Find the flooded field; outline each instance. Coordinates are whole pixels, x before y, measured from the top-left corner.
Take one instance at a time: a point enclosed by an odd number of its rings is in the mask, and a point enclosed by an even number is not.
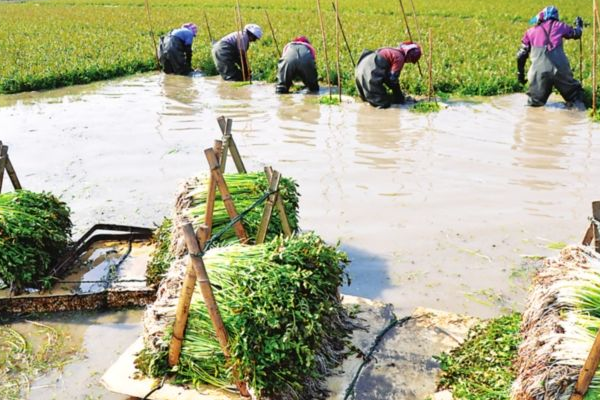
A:
[[[98,221],[151,227],[170,213],[178,183],[192,174],[208,170],[202,151],[221,135],[215,119],[221,115],[233,118],[233,133],[249,170],[261,170],[265,163],[296,179],[301,187],[300,224],[304,230],[315,230],[331,243],[340,240],[353,262],[349,271],[353,283],[342,292],[392,302],[400,316],[422,306],[486,317],[522,306],[532,258],[554,254],[563,243],[579,242],[587,226],[593,200],[600,200],[600,128],[589,122],[584,112],[564,109],[556,102],[543,109],[525,108],[526,96],[521,94],[486,99],[479,103],[456,102],[438,114],[416,115],[405,109],[380,110],[350,101],[340,107],[319,105],[316,97],[297,95],[275,97],[273,85],[232,86],[215,79],[177,77],[152,74],[116,81],[41,93],[0,96],[1,141],[10,146],[10,155],[25,188],[59,194],[72,207],[77,236]],[[103,348],[108,340],[115,353],[123,350],[139,332],[139,311],[88,317],[97,322],[89,328],[80,323],[88,352]],[[104,329],[122,329],[128,333],[115,342]],[[120,398],[82,388],[80,392],[106,399]]]

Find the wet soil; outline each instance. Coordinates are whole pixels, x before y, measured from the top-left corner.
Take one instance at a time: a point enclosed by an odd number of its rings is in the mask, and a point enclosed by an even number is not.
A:
[[[221,115],[233,118],[233,133],[249,170],[261,170],[266,163],[299,181],[301,228],[315,230],[331,243],[340,240],[353,261],[349,271],[353,283],[343,292],[393,303],[399,316],[409,314],[417,305],[485,317],[522,306],[533,258],[554,254],[563,243],[579,243],[587,227],[591,201],[599,199],[597,184],[600,180],[600,128],[589,121],[584,112],[564,109],[555,98],[547,108],[525,108],[526,97],[521,94],[485,99],[480,102],[455,102],[437,114],[414,114],[405,109],[378,110],[361,103],[348,102],[341,106],[318,105],[314,95],[275,96],[273,85],[255,84],[238,88],[213,78],[190,78],[149,74],[126,79],[40,93],[0,96],[1,140],[10,146],[9,153],[24,186],[33,190],[48,190],[60,195],[71,205],[78,234],[97,222],[151,226],[170,213],[178,183],[192,174],[207,170],[203,152],[221,134],[215,119]],[[93,346],[102,348],[110,339],[98,332]]]

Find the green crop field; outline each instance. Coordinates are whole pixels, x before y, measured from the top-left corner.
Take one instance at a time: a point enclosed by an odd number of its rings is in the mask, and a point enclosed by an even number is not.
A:
[[[4,59],[0,66],[0,93],[9,93],[81,83],[155,69],[155,62],[149,27],[143,0],[45,0],[18,2],[0,2],[0,46]],[[461,95],[492,95],[522,90],[516,79],[515,55],[529,19],[547,4],[536,1],[415,0],[418,28],[412,14],[411,1],[403,0],[414,40],[421,39],[427,52],[427,31],[431,28],[433,35],[433,73],[436,90]],[[316,47],[321,80],[325,81],[326,74],[316,1],[261,0],[256,1],[240,0],[244,21],[261,24],[265,31],[264,40],[252,45],[249,55],[254,79],[274,81],[277,58],[264,10],[269,12],[280,46],[300,34],[307,35]],[[203,13],[207,14],[213,35],[218,38],[235,29],[234,1],[150,0],[151,24],[156,34],[162,34],[188,21],[197,22],[200,30],[194,45],[194,67],[215,74]],[[398,1],[378,1],[340,0],[341,17],[355,60],[364,48],[372,49],[396,44],[407,37]],[[555,2],[564,21],[571,23],[578,14],[587,22],[591,21],[591,2],[581,0]],[[335,66],[335,18],[331,2],[323,0],[321,5],[324,13],[332,80],[336,81]],[[407,65],[401,77],[403,87],[410,93],[424,93],[428,82],[419,76],[417,66]],[[354,94],[353,69],[347,52],[341,48],[341,73],[346,91]],[[583,45],[584,65],[584,83],[589,87],[591,72],[591,25],[584,33]],[[568,41],[566,47],[575,75],[579,77],[579,42]],[[425,77],[427,66],[423,57],[421,64]]]

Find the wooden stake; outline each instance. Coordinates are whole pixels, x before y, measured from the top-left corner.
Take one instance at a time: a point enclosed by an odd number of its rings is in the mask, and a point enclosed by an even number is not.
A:
[[[20,182],[17,177],[16,172],[13,166],[9,155],[7,155],[6,160],[6,168],[7,174],[8,174],[14,189],[18,190],[22,189]]]
[[[208,228],[209,237],[212,231],[214,208],[217,188],[216,182],[212,174],[209,175],[208,189],[205,213],[205,224]],[[218,163],[221,159],[222,149],[222,141],[218,140],[214,141],[213,149],[215,153]]]
[[[423,40],[422,39],[421,31],[419,27],[416,11],[415,5],[413,0],[410,0],[411,5],[412,9],[413,17],[419,41]]]
[[[580,81],[583,86],[583,52],[582,37],[580,37],[579,40],[579,63],[580,77]]]
[[[329,89],[329,97],[332,98],[332,90],[330,78],[330,73],[328,57],[326,37],[322,13],[320,4],[320,0],[317,0],[317,8],[320,21],[320,27],[322,35],[323,46],[324,50],[325,61],[326,71],[326,79]]]
[[[260,225],[259,226],[257,235],[256,240],[256,244],[264,243],[266,236],[268,228],[272,215],[273,207],[277,198],[279,197],[277,192],[279,185],[281,175],[278,171],[274,171],[270,180],[269,191],[274,193],[270,195],[265,203],[264,209]]]
[[[149,29],[149,32],[151,39],[153,47],[153,52],[155,56],[156,64],[158,71],[161,68],[160,63],[157,44],[155,38],[152,24],[151,19],[150,11],[149,0],[145,0],[145,7],[147,15],[147,21]]]
[[[593,28],[593,57],[592,80],[592,115],[595,116],[597,108],[597,45],[597,26],[600,21],[598,21],[598,15],[597,4],[596,0],[594,0],[593,5],[593,21],[594,19]]]
[[[336,30],[335,28],[336,42],[336,70],[338,85],[338,93],[340,104],[342,100],[342,86],[341,81],[340,58],[340,41],[339,24],[337,23],[335,24]],[[339,21],[339,5],[338,0],[335,0],[336,4],[335,10],[336,14],[336,21]]]
[[[407,33],[411,42],[413,42],[413,40],[408,21],[404,8],[402,0],[399,0],[400,9],[403,16]],[[423,73],[421,69],[420,62],[417,62],[417,64],[420,76],[423,78]]]
[[[581,370],[573,392],[569,400],[583,400],[586,393],[600,363],[600,329],[596,336],[589,354]]]
[[[215,42],[212,35],[209,23],[206,12],[204,11],[203,13],[208,36],[210,41],[211,45]]]
[[[195,271],[191,259],[187,265],[182,288],[180,294],[177,305],[173,330],[173,334],[171,338],[168,357],[168,364],[172,367],[178,364],[182,345],[189,313],[189,309],[195,286],[197,275]],[[199,228],[199,231],[209,229],[204,225]]]
[[[278,195],[276,198],[275,203],[279,216],[283,232],[285,237],[288,237],[292,235],[292,231],[289,222],[284,205],[282,197]],[[272,180],[273,172],[272,167],[265,167],[264,170],[266,175],[269,182]]]
[[[2,191],[2,187],[3,183],[4,173],[6,166],[6,161],[8,157],[8,146],[4,146],[0,140],[0,194]]]
[[[210,167],[211,173],[216,183],[228,214],[231,219],[235,219],[238,215],[226,183],[221,173],[219,163],[216,157],[214,149],[210,148],[205,150],[205,154]],[[240,220],[234,226],[235,231],[241,243],[247,242],[248,236]]]
[[[282,54],[277,41],[274,29],[273,28],[269,15],[266,9],[265,8],[265,13],[272,35],[274,42],[274,44],[276,49],[276,53],[281,59]]]
[[[344,40],[346,48],[353,66],[354,69],[356,66],[350,47],[347,39],[345,33],[339,13],[336,6],[334,2],[332,2],[332,5],[336,14],[338,24]]]

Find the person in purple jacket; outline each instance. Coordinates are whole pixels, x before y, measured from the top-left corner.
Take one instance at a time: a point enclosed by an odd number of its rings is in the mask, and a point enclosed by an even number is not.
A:
[[[563,48],[563,39],[581,39],[583,28],[583,20],[577,16],[574,28],[559,20],[559,13],[557,8],[549,5],[530,21],[536,25],[527,30],[522,39],[522,43],[517,55],[518,80],[522,85],[527,83],[524,71],[527,58],[531,56],[531,66],[528,73],[529,86],[528,93],[528,105],[536,107],[545,105],[552,90],[555,87],[567,103],[572,104],[579,101],[583,101],[583,90],[580,82],[574,79],[570,65]]]
[[[192,43],[197,34],[197,26],[192,23],[186,23],[180,28],[173,30],[166,36],[161,36],[158,48],[158,57],[163,71],[168,74],[188,75],[192,70],[191,64],[192,58]]]

